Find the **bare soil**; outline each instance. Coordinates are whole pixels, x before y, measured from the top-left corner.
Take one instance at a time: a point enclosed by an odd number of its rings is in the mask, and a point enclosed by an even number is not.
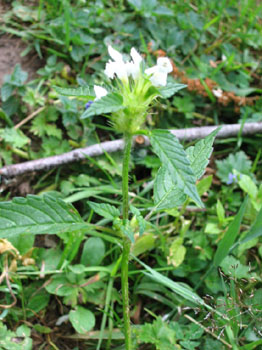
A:
[[[21,53],[24,51],[27,46],[20,38],[13,37],[5,34],[0,37],[0,87],[3,83],[5,75],[11,74],[16,64],[21,64],[22,69],[28,73],[28,80],[35,79],[37,70],[42,66],[43,66],[43,62],[39,59],[36,53],[30,53],[24,57],[21,57]]]
[[[3,83],[5,75],[11,74],[16,64],[21,64],[23,70],[28,71],[28,81],[36,77],[36,72],[43,64],[34,51],[34,53],[30,52],[27,56],[21,58],[21,54],[28,45],[20,39],[9,34],[2,34],[0,30],[0,88]],[[8,1],[4,1],[0,0],[0,24],[4,24],[3,19],[4,14],[11,8],[11,3]]]

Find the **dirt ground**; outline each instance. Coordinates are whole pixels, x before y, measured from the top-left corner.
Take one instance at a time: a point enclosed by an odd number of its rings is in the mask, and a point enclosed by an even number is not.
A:
[[[9,34],[6,34],[0,31],[0,88],[3,83],[4,75],[11,74],[16,64],[20,62],[22,69],[28,72],[28,81],[36,77],[36,72],[43,64],[35,52],[31,51],[27,56],[21,58],[21,54],[28,45],[20,39]],[[4,3],[0,0],[0,24],[3,24],[2,17],[10,7],[10,3]]]
[[[16,64],[20,63],[24,71],[28,72],[28,80],[32,80],[36,76],[36,72],[42,65],[42,61],[38,58],[36,53],[30,52],[26,57],[21,57],[21,54],[27,45],[19,38],[13,37],[9,35],[3,34],[5,35],[0,36],[0,87],[3,83],[4,77],[7,74],[11,74]]]

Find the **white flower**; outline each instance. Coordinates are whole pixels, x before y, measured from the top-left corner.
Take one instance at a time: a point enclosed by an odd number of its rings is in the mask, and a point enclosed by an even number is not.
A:
[[[122,81],[125,82],[129,81],[128,80],[128,76],[126,64],[122,61],[114,62],[110,60],[106,65],[105,74],[109,77],[107,78],[113,79],[115,75]]]
[[[160,71],[164,73],[164,72],[167,73],[167,74],[172,72],[173,70],[172,64],[171,64],[170,60],[166,57],[159,57],[157,60],[157,66],[158,66]]]
[[[142,56],[139,54],[135,48],[132,48],[130,54],[132,58],[132,62],[128,62],[126,63],[128,76],[132,75],[133,79],[135,80],[139,77],[140,73],[140,65],[143,60]]]
[[[140,73],[140,66],[135,65],[133,62],[127,62],[125,65],[126,70],[127,74],[127,76],[133,76],[131,77],[135,80],[139,77]]]
[[[168,73],[172,72],[173,68],[171,63],[169,59],[166,57],[161,57],[157,59],[157,65],[154,66],[145,70],[145,74],[150,75],[150,80],[154,86],[165,86],[167,82],[167,77]]]
[[[132,61],[128,62],[124,62],[122,54],[117,51],[110,46],[108,46],[108,51],[110,56],[113,60],[114,61],[110,60],[109,61],[106,65],[105,74],[109,77],[107,78],[113,79],[115,75],[123,82],[127,83],[128,81],[128,77],[132,75],[133,79],[137,79],[140,73],[140,63],[141,63],[143,59],[139,53],[137,52],[135,48],[132,48],[130,53],[132,58]]]
[[[140,64],[143,60],[142,56],[139,54],[135,48],[132,48],[130,52],[130,54],[132,58],[133,62],[136,66],[140,66]]]
[[[216,96],[218,98],[222,97],[223,92],[220,88],[218,89],[213,89],[212,91],[215,97]]]
[[[94,91],[96,96],[95,101],[100,99],[108,94],[107,90],[104,88],[100,86],[94,85]]]
[[[119,61],[123,62],[123,57],[121,53],[116,50],[111,46],[109,44],[108,48],[108,52],[110,56],[115,62],[119,62]]]
[[[155,86],[166,86],[167,80],[167,73],[162,72],[160,71],[156,71],[150,78],[151,83]]]
[[[159,67],[156,65],[150,68],[147,68],[145,71],[145,72],[147,75],[151,75],[155,73],[159,72]]]

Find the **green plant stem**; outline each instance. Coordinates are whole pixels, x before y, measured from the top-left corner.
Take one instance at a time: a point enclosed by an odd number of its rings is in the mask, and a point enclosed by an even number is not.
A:
[[[123,304],[124,330],[125,340],[125,350],[132,350],[131,338],[131,334],[130,313],[129,306],[128,283],[128,266],[131,244],[130,240],[124,236],[123,239],[123,248],[121,270],[121,281]],[[122,183],[123,205],[123,225],[126,225],[128,218],[129,205],[128,196],[128,176],[130,156],[132,144],[132,136],[128,134],[124,136],[125,145],[124,150],[123,166],[122,173]]]

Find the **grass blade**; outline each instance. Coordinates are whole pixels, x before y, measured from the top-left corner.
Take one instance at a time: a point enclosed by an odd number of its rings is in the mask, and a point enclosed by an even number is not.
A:
[[[240,227],[246,207],[248,197],[246,197],[237,214],[234,219],[229,226],[228,229],[219,244],[215,254],[213,263],[215,267],[218,267],[223,260],[228,254],[230,250],[234,243],[240,228]]]

